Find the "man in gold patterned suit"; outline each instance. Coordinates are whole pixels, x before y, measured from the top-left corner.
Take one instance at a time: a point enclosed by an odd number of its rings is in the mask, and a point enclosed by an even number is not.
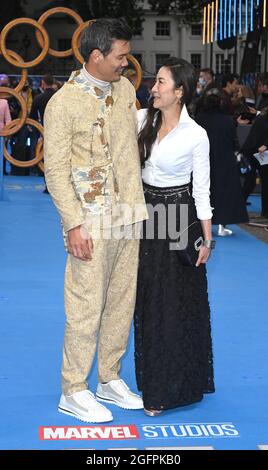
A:
[[[121,359],[126,349],[135,302],[138,256],[138,226],[147,216],[142,189],[137,141],[135,90],[128,80],[120,75],[128,64],[127,57],[130,50],[131,30],[123,20],[113,19],[99,19],[87,28],[82,37],[81,50],[85,63],[82,69],[73,73],[68,81],[49,101],[45,114],[45,173],[47,186],[60,215],[68,254],[65,277],[65,295],[66,323],[62,370],[62,393],[58,410],[86,422],[105,422],[113,419],[111,412],[98,401],[104,401],[128,409],[143,409],[142,399],[131,391],[119,375]],[[99,381],[96,398],[88,388],[87,380],[98,344],[98,369]]]

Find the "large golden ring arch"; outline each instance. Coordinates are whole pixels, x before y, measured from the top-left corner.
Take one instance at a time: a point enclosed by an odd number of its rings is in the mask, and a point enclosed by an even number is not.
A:
[[[41,170],[41,172],[42,170],[44,174],[45,172],[44,161],[43,160],[39,162],[38,165],[38,166]]]
[[[40,163],[43,158],[43,138],[40,138],[36,146],[35,156],[32,160],[24,161],[17,160],[8,153],[6,146],[4,146],[4,155],[5,157],[8,161],[16,166],[21,167],[30,167]],[[27,118],[25,123],[28,125],[32,126],[37,128],[42,135],[43,135],[43,126],[39,123],[33,119]]]
[[[133,64],[137,74],[137,77],[134,84],[135,89],[136,91],[139,87],[141,83],[142,79],[142,70],[140,65],[136,58],[132,55],[130,53],[127,57],[128,61],[132,63]]]
[[[27,116],[27,110],[26,103],[23,97],[20,95],[14,90],[7,87],[0,87],[0,98],[4,96],[11,95],[15,97],[19,102],[21,106],[21,117],[17,119],[13,120],[6,126],[2,129],[0,131],[0,136],[8,136],[13,134],[19,131],[22,127],[24,123]]]
[[[73,54],[81,65],[84,61],[82,56],[79,51],[79,42],[81,34],[86,27],[93,23],[96,19],[93,19],[83,22],[82,18],[74,11],[68,8],[62,7],[57,7],[49,10],[40,16],[38,21],[28,18],[18,18],[8,23],[3,29],[0,36],[0,52],[8,62],[17,67],[22,68],[21,78],[18,85],[14,90],[6,87],[0,87],[0,96],[5,98],[12,94],[18,100],[21,106],[21,114],[20,118],[13,120],[0,131],[0,136],[9,136],[19,131],[24,124],[30,125],[36,127],[43,136],[43,127],[37,121],[27,118],[27,113],[26,102],[19,93],[22,89],[27,79],[28,73],[26,69],[37,65],[49,54],[55,57],[67,57]],[[14,51],[7,49],[5,44],[7,35],[11,29],[22,23],[31,25],[38,29],[35,33],[38,42],[42,49],[38,57],[32,61],[26,62]],[[72,17],[77,22],[78,26],[72,37],[72,48],[65,51],[57,51],[49,48],[49,37],[47,32],[43,25],[48,17],[57,13],[64,13]],[[25,162],[14,159],[8,152],[4,146],[4,155],[12,164],[22,167],[29,167],[37,164],[44,172],[43,153],[43,137],[38,142],[36,147],[35,158],[30,161]],[[136,90],[139,88],[142,78],[142,70],[138,61],[130,53],[127,58],[134,66],[137,73],[137,78],[134,85]],[[139,102],[137,101],[137,106],[139,109]]]
[[[83,64],[84,62],[84,60],[79,50],[79,43],[80,37],[83,31],[95,21],[94,18],[93,20],[89,20],[85,22],[82,23],[75,31],[72,37],[72,50],[75,57],[79,62],[79,63]]]
[[[68,8],[64,7],[55,7],[43,13],[38,20],[38,23],[43,26],[44,22],[51,16],[58,13],[65,13],[65,14],[70,16],[75,20],[79,27],[83,22],[83,21],[81,17],[74,11]],[[51,48],[48,49],[48,54],[52,56],[60,58],[64,58],[72,55],[74,53],[73,52],[72,48],[69,49],[65,51],[58,51]],[[42,36],[39,31],[35,32],[37,40],[40,46],[42,47],[44,46],[44,42]]]
[[[14,90],[19,93],[22,89],[27,79],[28,73],[27,69],[23,69],[21,74],[21,78],[18,84],[15,88]],[[12,57],[18,61],[21,61],[22,59],[16,52],[11,50],[7,49],[8,55]],[[2,54],[0,49],[0,55]]]
[[[30,18],[18,18],[8,23],[3,29],[1,33],[0,40],[0,48],[4,57],[5,57],[8,62],[18,67],[25,68],[29,67],[29,68],[37,65],[44,59],[47,54],[49,47],[49,38],[45,28],[36,21]],[[16,60],[8,54],[8,50],[5,44],[7,35],[11,29],[19,24],[29,24],[35,27],[42,33],[44,40],[44,44],[43,49],[37,58],[31,61],[26,62],[22,60]]]

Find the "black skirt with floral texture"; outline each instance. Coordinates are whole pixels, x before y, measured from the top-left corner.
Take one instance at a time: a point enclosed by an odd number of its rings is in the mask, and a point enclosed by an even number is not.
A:
[[[140,250],[140,257],[135,315],[135,354],[136,376],[138,388],[143,393],[144,407],[148,409],[167,409],[191,404],[202,400],[204,393],[214,393],[213,364],[210,317],[210,309],[208,299],[206,269],[205,264],[199,267],[183,266],[177,252],[170,249],[170,240],[168,236],[159,240],[157,223],[154,223],[155,239],[146,237],[146,228],[149,222],[144,222]],[[195,211],[194,201],[187,186],[167,188],[157,188],[144,184],[145,197],[147,205],[154,207],[159,204],[167,208],[169,204],[177,204],[177,227],[180,204],[187,204],[189,213]],[[157,222],[157,210],[153,214],[154,222]]]

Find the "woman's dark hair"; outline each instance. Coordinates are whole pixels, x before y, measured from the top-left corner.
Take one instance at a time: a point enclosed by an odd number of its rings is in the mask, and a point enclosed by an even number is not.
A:
[[[203,100],[201,108],[201,111],[208,111],[218,109],[222,109],[222,108],[224,104],[224,96],[221,90],[215,87],[210,89],[204,93]]]
[[[175,57],[171,57],[163,63],[162,67],[166,67],[170,70],[175,86],[175,90],[182,86],[183,90],[183,95],[181,99],[181,106],[185,105],[188,106],[192,100],[196,89],[197,81],[197,74],[195,68],[190,63],[183,59],[179,59]],[[144,126],[139,134],[138,142],[141,162],[142,166],[144,166],[144,162],[150,157],[152,146],[157,137],[157,134],[161,126],[162,122],[161,112],[157,109],[153,107],[153,100],[150,100],[146,121]]]
[[[96,20],[96,21],[87,27],[82,35],[80,50],[81,54],[86,62],[88,61],[90,55],[94,49],[99,49],[104,56],[108,55],[111,50],[112,46],[114,40],[121,40],[130,41],[132,37],[132,32],[130,28],[124,19],[101,18]]]

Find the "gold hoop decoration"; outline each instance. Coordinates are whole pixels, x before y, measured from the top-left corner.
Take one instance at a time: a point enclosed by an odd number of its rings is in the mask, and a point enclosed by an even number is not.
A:
[[[38,165],[38,166],[41,170],[41,172],[42,170],[44,174],[45,172],[44,161],[43,160],[39,162]]]
[[[4,155],[7,160],[14,165],[18,167],[29,167],[33,166],[37,164],[42,161],[43,155],[43,138],[41,138],[38,142],[36,148],[35,156],[36,157],[31,160],[27,161],[21,161],[14,158],[9,154],[5,145],[4,146]],[[26,120],[26,124],[37,128],[42,135],[43,135],[43,126],[39,123],[33,119],[27,118]]]
[[[82,56],[79,50],[79,40],[81,35],[84,30],[85,29],[93,23],[95,22],[95,19],[91,20],[89,20],[81,24],[75,31],[72,38],[72,50],[75,57],[82,65],[85,61]]]
[[[136,99],[136,109],[139,110],[141,109],[141,105],[138,99]]]
[[[141,83],[142,79],[142,70],[140,65],[136,58],[132,55],[130,53],[127,57],[128,61],[132,63],[133,64],[137,74],[137,77],[134,84],[135,89],[136,91],[139,87]]]
[[[47,54],[49,47],[49,38],[45,28],[36,21],[30,18],[19,18],[10,22],[3,28],[0,39],[0,48],[5,59],[10,63],[18,67],[27,68],[35,66],[39,64],[44,59]],[[16,60],[10,56],[7,49],[5,45],[7,35],[11,29],[19,24],[29,24],[35,27],[42,33],[44,40],[44,44],[43,48],[41,52],[37,58],[31,61],[25,62],[22,60]]]
[[[43,13],[38,20],[39,25],[43,25],[46,20],[51,16],[58,13],[64,13],[67,15],[71,16],[76,22],[79,25],[83,24],[83,21],[81,17],[74,11],[68,8],[64,7],[55,7]],[[58,51],[51,48],[49,48],[48,53],[50,55],[55,57],[62,58],[70,56],[73,54],[72,48],[69,49],[64,51]],[[42,49],[44,45],[44,42],[42,36],[39,31],[35,31],[35,34],[38,42],[41,47]]]
[[[19,93],[22,89],[27,79],[28,73],[27,69],[23,69],[22,72],[21,78],[18,84],[15,88],[14,90]],[[8,54],[9,55],[14,58],[18,61],[21,61],[22,59],[16,52],[11,50],[7,50]],[[2,53],[0,49],[0,51],[0,56]]]
[[[2,129],[0,131],[0,136],[8,136],[13,134],[19,131],[22,127],[26,119],[27,115],[27,109],[26,102],[22,96],[20,95],[14,90],[7,87],[0,87],[0,98],[4,96],[11,95],[15,97],[19,102],[21,106],[21,117],[12,121],[6,126]]]

